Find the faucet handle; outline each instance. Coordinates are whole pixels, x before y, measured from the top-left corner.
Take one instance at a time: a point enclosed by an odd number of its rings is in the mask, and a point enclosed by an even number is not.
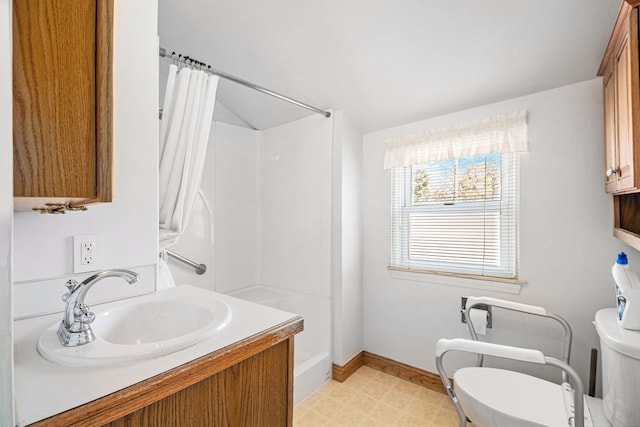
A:
[[[74,309],[74,315],[77,320],[84,324],[88,324],[92,323],[95,319],[95,314],[89,311],[90,307],[84,304],[81,304]]]
[[[92,312],[87,311],[80,317],[80,321],[84,324],[91,324],[95,319],[95,314]]]
[[[66,302],[70,296],[71,294],[79,285],[77,281],[73,279],[69,279],[65,284],[65,286],[69,289],[70,293],[65,293],[62,297],[62,301]]]

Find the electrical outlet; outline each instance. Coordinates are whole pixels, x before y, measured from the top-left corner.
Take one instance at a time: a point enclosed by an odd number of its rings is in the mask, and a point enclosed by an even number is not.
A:
[[[81,258],[80,261],[81,265],[90,265],[95,264],[94,250],[96,245],[95,246],[95,242],[82,242],[80,245],[80,254]]]
[[[74,273],[78,273],[99,270],[101,261],[100,256],[101,238],[101,234],[92,234],[90,235],[77,235],[73,237],[73,247]]]

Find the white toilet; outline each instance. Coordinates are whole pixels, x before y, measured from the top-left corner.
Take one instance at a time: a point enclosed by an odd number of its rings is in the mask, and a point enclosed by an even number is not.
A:
[[[600,310],[596,313],[594,324],[600,339],[600,347],[602,366],[602,388],[603,400],[594,402],[601,403],[603,413],[611,426],[640,426],[640,331],[625,330],[617,322],[617,308],[607,308]],[[593,406],[594,400],[589,401],[591,411],[594,415],[599,410]],[[595,421],[594,417],[594,425],[598,425]]]

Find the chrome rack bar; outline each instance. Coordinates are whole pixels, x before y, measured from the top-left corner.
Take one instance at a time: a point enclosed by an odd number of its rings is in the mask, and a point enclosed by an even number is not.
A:
[[[194,268],[197,275],[201,275],[206,272],[207,268],[205,264],[199,264],[184,257],[176,253],[169,250],[165,250],[165,253],[172,258],[177,260]]]
[[[293,99],[275,92],[245,80],[224,72],[214,69],[209,65],[186,56],[173,52],[169,55],[164,47],[159,47],[159,56],[165,58],[184,64],[190,67],[198,69],[231,81],[277,98],[288,102],[322,115],[328,118],[331,116],[331,113],[302,102]]]

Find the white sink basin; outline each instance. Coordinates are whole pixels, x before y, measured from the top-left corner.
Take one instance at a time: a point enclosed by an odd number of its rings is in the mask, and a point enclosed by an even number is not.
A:
[[[213,294],[207,298],[188,296],[178,287],[161,291],[154,294],[112,304],[109,309],[95,310],[96,317],[91,326],[96,338],[92,343],[74,347],[66,347],[61,344],[56,334],[60,322],[57,322],[42,333],[38,342],[38,350],[41,355],[52,362],[69,366],[101,366],[119,364],[158,357],[188,347],[213,336],[231,321],[231,311],[228,305]]]

